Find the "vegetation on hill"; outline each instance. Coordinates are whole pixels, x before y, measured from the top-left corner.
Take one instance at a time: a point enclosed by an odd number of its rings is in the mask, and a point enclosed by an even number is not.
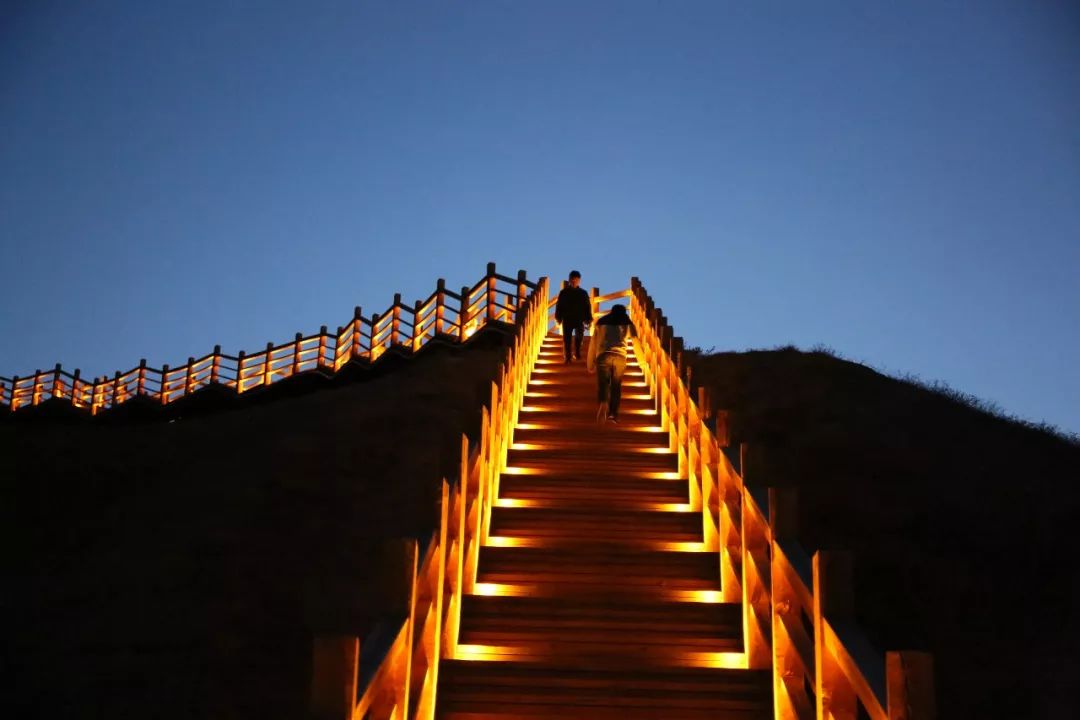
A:
[[[1075,654],[1077,585],[1065,547],[1080,518],[1080,443],[1050,428],[1015,421],[959,392],[887,376],[824,351],[802,352],[790,347],[767,351],[712,353],[688,352],[694,381],[710,386],[717,408],[728,409],[731,440],[765,444],[769,456],[768,483],[799,487],[801,540],[808,549],[847,549],[855,552],[856,602],[861,623],[879,649],[926,649],[934,652],[941,717],[1063,717],[1071,714],[1075,672],[1080,666]]]

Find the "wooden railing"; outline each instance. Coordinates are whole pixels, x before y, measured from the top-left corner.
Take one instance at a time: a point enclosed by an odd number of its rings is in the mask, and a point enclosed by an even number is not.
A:
[[[630,290],[605,296],[592,292],[596,304],[625,298],[638,334],[634,349],[656,402],[659,423],[669,433],[671,450],[678,453],[679,470],[688,478],[691,507],[701,512],[706,547],[718,553],[723,601],[743,603],[746,667],[773,671],[776,718],[853,718],[867,716],[876,720],[921,720],[935,716],[931,655],[920,652],[888,652],[884,656],[872,649],[854,622],[851,555],[818,551],[810,558],[797,541],[795,490],[760,486],[756,477],[762,466],[762,447],[740,445],[738,471],[721,448],[728,445],[725,414],[711,412],[707,387],[698,388],[697,397],[692,396],[689,367],[682,359],[683,343],[637,278],[632,278]]]
[[[294,340],[279,344],[268,343],[264,350],[251,354],[241,351],[235,356],[224,354],[219,346],[198,359],[191,357],[181,366],[149,367],[144,359],[134,369],[88,380],[81,377],[79,368],[68,374],[58,363],[52,371],[36,371],[31,377],[0,377],[0,404],[12,412],[58,398],[93,414],[140,397],[164,406],[212,384],[220,385],[242,394],[306,372],[336,373],[350,361],[373,362],[390,349],[413,353],[436,338],[462,343],[489,322],[515,323],[528,294],[537,288],[521,270],[514,279],[496,273],[494,262],[488,264],[486,275],[471,287],[461,287],[459,294],[447,289],[442,278],[428,299],[416,301],[412,307],[402,303],[400,293],[385,312],[365,317],[357,306],[350,321],[331,334],[325,325],[312,335],[296,334]]]
[[[504,470],[512,434],[524,399],[529,377],[547,330],[548,281],[542,277],[533,293],[516,308],[516,334],[492,386],[490,400],[483,408],[478,442],[471,443],[462,435],[458,477],[442,481],[440,523],[421,554],[415,542],[411,547],[412,569],[407,616],[368,682],[356,689],[361,643],[357,637],[318,637],[314,644],[312,702],[314,716],[336,720],[433,719],[440,658],[455,658],[470,650],[458,644],[463,594],[484,591],[476,582],[479,551],[487,538],[492,504],[498,493],[499,474]]]

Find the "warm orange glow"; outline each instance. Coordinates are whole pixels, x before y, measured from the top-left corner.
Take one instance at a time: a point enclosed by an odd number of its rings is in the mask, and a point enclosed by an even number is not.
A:
[[[675,552],[705,552],[706,548],[703,542],[697,541],[675,541],[665,542],[661,541],[655,543],[655,547],[661,550]]]
[[[543,406],[534,406],[524,405],[520,408],[522,412],[552,412],[556,410],[556,408],[549,407]]]
[[[531,586],[523,585],[513,585],[502,583],[491,583],[479,582],[474,584],[473,594],[487,596],[504,596],[508,597],[515,596],[519,597],[532,595],[535,589]]]
[[[536,538],[519,538],[500,536],[489,536],[485,545],[492,547],[540,547],[543,545],[542,541]]]
[[[527,468],[515,466],[509,466],[502,471],[502,473],[510,475],[535,475],[542,474],[544,470],[537,468]]]
[[[648,454],[673,455],[677,454],[666,447],[646,447],[644,448],[638,448],[637,452]]]
[[[544,505],[541,501],[532,499],[498,498],[495,503],[496,507],[509,508],[534,508],[543,507]]]
[[[557,393],[540,392],[532,391],[525,393],[525,397],[530,398],[551,398],[558,397]]]
[[[745,653],[736,651],[716,652],[699,651],[693,652],[679,653],[679,659],[684,661],[688,666],[695,667],[737,669],[747,669],[747,661]]]
[[[552,429],[558,427],[553,425],[533,423],[519,423],[515,426],[517,430],[539,430]]]
[[[723,602],[722,590],[685,590],[671,589],[666,594],[669,599],[680,602],[689,602],[715,604]]]
[[[682,480],[686,479],[678,471],[654,471],[632,475],[635,477],[639,477],[651,479],[666,480]]]
[[[643,415],[648,416],[656,414],[656,411],[652,409],[628,409],[623,411],[628,414]]]
[[[458,644],[457,649],[456,659],[472,661],[525,660],[532,658],[535,654],[524,651],[521,647],[501,645],[471,644]]]
[[[515,442],[511,444],[511,450],[541,450],[548,449],[552,446],[546,444],[536,443]]]
[[[644,426],[640,427],[630,427],[626,429],[637,432],[656,433],[665,433],[667,432],[663,427],[659,426]]]

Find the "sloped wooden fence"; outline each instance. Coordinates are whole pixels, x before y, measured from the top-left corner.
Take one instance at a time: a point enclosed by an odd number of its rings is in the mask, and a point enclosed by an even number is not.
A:
[[[278,344],[271,342],[260,352],[227,355],[218,346],[200,358],[189,357],[186,363],[178,366],[149,367],[144,359],[132,370],[90,379],[82,378],[78,368],[69,374],[58,363],[52,371],[37,371],[31,376],[0,377],[0,405],[13,412],[57,399],[94,414],[140,397],[165,406],[210,385],[220,385],[241,394],[304,373],[316,371],[333,375],[351,361],[373,363],[392,348],[413,353],[436,338],[462,343],[487,324],[494,322],[514,324],[526,299],[538,286],[527,280],[523,270],[514,279],[497,273],[494,263],[488,263],[486,275],[471,287],[462,287],[458,293],[447,289],[441,278],[430,296],[408,307],[397,294],[388,310],[365,317],[357,306],[350,321],[330,333],[325,325],[317,333],[306,336],[298,332],[293,340]]]
[[[783,719],[868,717],[877,720],[926,720],[935,716],[931,655],[921,652],[876,652],[854,622],[851,554],[816,551],[811,558],[796,540],[796,494],[793,489],[764,487],[755,477],[762,461],[761,448],[741,444],[738,471],[720,449],[727,444],[726,429],[706,414],[711,406],[704,386],[692,397],[688,365],[682,360],[683,343],[637,278],[632,278],[630,290],[605,296],[592,293],[597,303],[625,299],[639,336],[633,346],[656,401],[660,425],[669,432],[671,450],[678,453],[679,469],[688,479],[692,509],[701,512],[706,547],[717,552],[724,602],[742,602],[746,666],[752,669],[771,669],[774,678],[775,716]]]

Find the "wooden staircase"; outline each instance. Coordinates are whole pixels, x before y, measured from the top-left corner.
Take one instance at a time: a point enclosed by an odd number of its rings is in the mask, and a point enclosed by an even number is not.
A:
[[[564,366],[559,336],[547,337],[532,376],[504,473],[500,477],[473,593],[464,596],[457,658],[443,660],[439,671],[436,716],[450,720],[513,718],[646,718],[683,719],[764,718],[773,716],[771,672],[745,670],[741,606],[721,603],[717,553],[704,551],[701,512],[690,512],[687,479],[679,477],[676,455],[668,451],[668,434],[661,431],[638,363],[631,358],[623,385],[623,403],[618,424],[596,422],[595,376],[587,374],[584,360]]]

